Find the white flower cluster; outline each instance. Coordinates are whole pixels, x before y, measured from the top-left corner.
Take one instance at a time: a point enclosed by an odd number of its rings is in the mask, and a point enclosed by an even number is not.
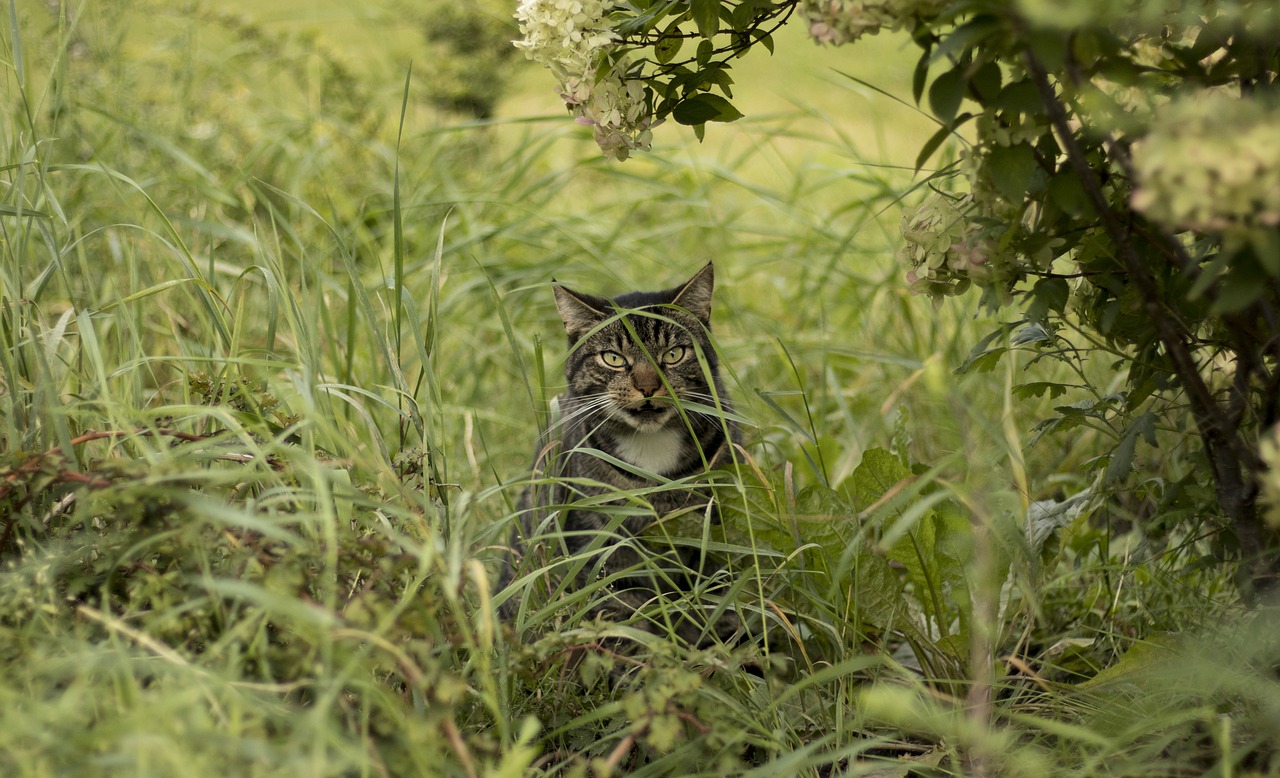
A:
[[[1136,182],[1130,202],[1135,209],[1175,229],[1230,233],[1280,226],[1280,108],[1280,104],[1216,93],[1177,100],[1156,112],[1149,134],[1133,147],[1133,160]]]
[[[902,27],[905,21],[912,17],[932,15],[938,13],[945,4],[944,0],[803,0],[802,7],[809,24],[810,35],[816,42],[837,45],[853,42],[864,35],[874,35],[884,28],[892,30]]]
[[[998,251],[981,224],[972,218],[973,197],[934,193],[917,206],[904,210],[900,229],[905,242],[897,253],[898,260],[908,266],[907,278],[912,294],[927,294],[936,299],[949,295],[963,294],[974,283],[986,287],[1003,276],[993,261]]]
[[[606,0],[521,0],[516,15],[523,38],[513,43],[530,59],[541,63],[555,74],[560,83],[561,97],[580,123],[594,127],[596,142],[608,157],[625,160],[633,149],[649,149],[653,122],[646,106],[642,81],[627,78],[628,64],[626,58],[610,58],[610,50],[619,38],[608,18],[608,12],[617,4]]]

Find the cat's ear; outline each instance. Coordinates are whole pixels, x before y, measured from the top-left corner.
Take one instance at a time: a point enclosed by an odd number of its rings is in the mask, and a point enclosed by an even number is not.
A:
[[[709,325],[711,312],[711,305],[714,286],[714,267],[709,263],[677,291],[672,302],[688,311],[698,318],[704,325]]]
[[[556,285],[553,290],[557,307],[563,321],[565,329],[571,341],[575,342],[583,335],[606,319],[610,315],[599,309],[604,301],[577,293],[562,286]]]

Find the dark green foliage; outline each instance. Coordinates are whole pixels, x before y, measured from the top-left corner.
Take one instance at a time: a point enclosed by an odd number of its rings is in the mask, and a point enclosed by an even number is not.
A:
[[[979,287],[992,310],[1016,305],[1040,335],[1014,345],[1079,370],[1094,360],[1108,360],[1120,383],[1107,391],[1115,397],[1085,397],[1036,431],[1065,431],[1091,417],[1110,427],[1117,447],[1094,467],[1108,487],[1124,484],[1141,438],[1154,446],[1156,422],[1182,429],[1189,420],[1202,445],[1204,479],[1218,495],[1203,523],[1230,534],[1236,556],[1261,592],[1270,589],[1280,567],[1280,535],[1262,517],[1257,500],[1269,467],[1259,455],[1259,440],[1277,421],[1280,396],[1280,207],[1280,159],[1273,139],[1280,108],[1280,53],[1276,10],[1264,3],[1182,5],[1156,20],[1136,8],[1102,9],[1082,1],[1065,14],[1040,8],[921,2],[656,3],[617,12],[622,39],[616,49],[654,51],[655,60],[636,59],[629,75],[666,100],[646,104],[649,114],[702,128],[705,121],[738,119],[727,84],[730,60],[701,57],[672,66],[669,42],[691,17],[702,39],[730,36],[725,52],[756,44],[748,33],[800,13],[818,42],[849,43],[885,28],[906,30],[922,52],[913,79],[916,103],[925,103],[941,128],[923,146],[915,164],[919,170],[953,133],[966,142],[957,167],[938,170],[925,183],[967,190],[966,195],[942,193],[904,215],[902,230],[913,289],[939,297]],[[1007,350],[977,348],[962,370],[992,370]],[[693,91],[720,84],[725,97]],[[976,131],[961,136],[960,125],[972,120]],[[1060,383],[1059,392],[1090,394]]]

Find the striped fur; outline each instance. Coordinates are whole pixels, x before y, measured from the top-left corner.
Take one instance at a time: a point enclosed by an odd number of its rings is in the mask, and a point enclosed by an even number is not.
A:
[[[533,484],[521,497],[521,520],[510,538],[513,554],[502,579],[508,582],[584,551],[592,556],[568,588],[596,578],[618,576],[593,611],[607,618],[624,621],[657,595],[675,595],[695,583],[689,576],[703,556],[694,549],[668,553],[667,565],[652,561],[658,550],[638,537],[655,519],[680,511],[715,512],[709,491],[696,483],[698,475],[729,460],[739,437],[737,426],[715,411],[731,408],[719,375],[719,360],[709,336],[714,272],[710,263],[685,284],[658,292],[634,292],[609,298],[585,295],[557,285],[553,290],[570,346],[565,368],[568,390],[559,400],[555,421],[535,459]],[[705,633],[701,617],[686,613],[678,620],[677,633],[694,643]],[[729,609],[711,628],[723,638],[737,629],[737,620]],[[518,596],[505,601],[502,611],[509,618],[520,608]],[[548,574],[548,584],[560,582]]]

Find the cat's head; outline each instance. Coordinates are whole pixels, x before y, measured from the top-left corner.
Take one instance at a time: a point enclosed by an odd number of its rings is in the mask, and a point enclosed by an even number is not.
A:
[[[555,299],[571,346],[565,370],[575,407],[564,410],[591,418],[600,416],[639,431],[650,431],[679,422],[673,397],[705,406],[715,405],[714,377],[717,365],[709,334],[714,274],[710,263],[686,283],[658,292],[634,292],[609,298],[578,293],[561,286],[554,286]]]

